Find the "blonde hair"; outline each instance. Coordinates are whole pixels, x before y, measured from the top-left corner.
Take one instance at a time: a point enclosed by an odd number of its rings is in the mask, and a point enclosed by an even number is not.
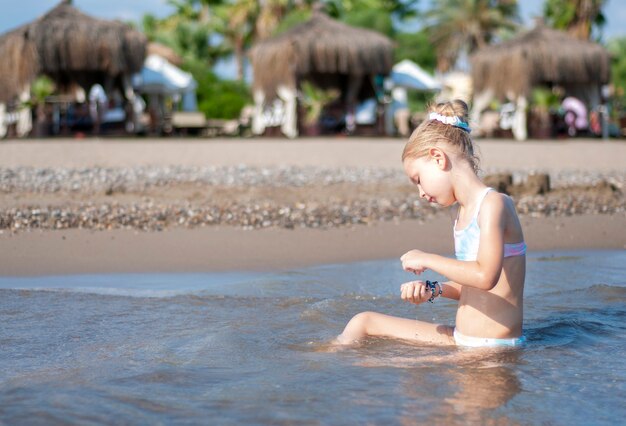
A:
[[[470,136],[468,131],[451,124],[446,124],[443,120],[428,118],[418,126],[412,134],[404,148],[402,155],[402,161],[408,158],[418,158],[426,155],[430,148],[439,146],[445,144],[453,148],[467,160],[476,174],[479,169],[479,159],[476,153]],[[468,117],[469,113],[467,104],[464,101],[456,99],[448,102],[433,104],[428,108],[428,113],[435,113],[445,118],[449,117],[458,119],[464,123],[468,123]]]

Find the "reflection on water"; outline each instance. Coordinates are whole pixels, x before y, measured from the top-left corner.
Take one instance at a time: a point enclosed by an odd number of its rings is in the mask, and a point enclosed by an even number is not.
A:
[[[452,323],[456,306],[449,301],[416,307],[399,301],[399,285],[412,277],[401,270],[397,260],[335,265],[271,274],[242,274],[112,275],[0,279],[0,330],[0,423],[110,423],[112,418],[135,423],[239,423],[410,424],[433,422],[448,424],[615,424],[626,415],[623,405],[626,360],[622,355],[626,348],[626,253],[622,251],[599,252],[541,253],[529,258],[525,326],[528,344],[521,349],[463,349],[422,345],[386,339],[370,339],[357,345],[338,348],[328,344],[356,312],[371,310],[440,323]]]
[[[446,404],[450,406],[452,410],[445,410],[454,414],[455,418],[449,420],[456,420],[480,423],[482,419],[488,417],[490,411],[503,406],[521,391],[521,384],[513,367],[519,362],[520,351],[512,351],[507,360],[503,359],[490,365],[474,366],[466,366],[449,370],[450,378],[456,385],[456,391],[445,399]],[[480,359],[475,362],[480,364]]]

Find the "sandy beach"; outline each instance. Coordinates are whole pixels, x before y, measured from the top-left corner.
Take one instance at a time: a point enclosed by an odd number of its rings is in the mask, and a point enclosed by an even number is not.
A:
[[[433,209],[418,203],[414,189],[401,178],[400,153],[405,141],[397,139],[348,139],[266,140],[67,140],[0,142],[0,166],[5,186],[0,198],[5,225],[0,236],[0,276],[90,273],[174,272],[289,269],[312,265],[398,257],[407,250],[416,247],[444,254],[452,252],[452,211]],[[548,173],[558,188],[554,194],[518,201],[527,241],[531,250],[626,249],[626,218],[623,189],[626,160],[626,142],[592,140],[515,142],[506,140],[478,140],[482,169],[488,172],[509,172],[522,177],[537,172]],[[58,219],[52,227],[31,221],[21,229],[15,217],[37,210],[58,210],[63,217],[69,207],[88,217],[60,227]],[[193,221],[190,215],[175,212],[195,209],[208,218],[216,210],[237,209],[232,221]],[[161,218],[157,223],[135,222],[119,226],[120,211]],[[82,170],[72,175],[76,188],[65,188],[62,178],[68,170]],[[117,219],[113,226],[93,214],[107,207],[107,217]],[[223,172],[221,168],[230,167],[226,181],[208,181]],[[167,172],[167,181],[149,181],[149,175]],[[171,177],[181,173],[188,177],[179,181]],[[182,206],[169,217],[171,205]],[[118,170],[134,172],[132,180]],[[93,170],[95,175],[84,178],[85,170]],[[606,183],[602,191],[597,190],[599,180]],[[202,167],[219,167],[209,173]],[[138,178],[136,168],[146,175]],[[282,212],[290,209],[289,220]],[[46,225],[54,214],[48,213]]]
[[[293,140],[281,139],[117,139],[66,139],[7,141],[0,143],[0,167],[30,166],[35,167],[87,167],[91,166],[110,167],[153,165],[180,165],[195,166],[218,165],[222,166],[243,164],[261,166],[281,165],[341,167],[400,167],[401,151],[406,141],[398,138],[309,138]],[[476,141],[481,155],[481,167],[485,169],[499,169],[504,170],[521,169],[554,172],[565,170],[599,171],[624,170],[626,165],[626,142],[613,140],[605,141],[598,139],[552,140],[533,140],[521,142],[511,140],[481,139]]]

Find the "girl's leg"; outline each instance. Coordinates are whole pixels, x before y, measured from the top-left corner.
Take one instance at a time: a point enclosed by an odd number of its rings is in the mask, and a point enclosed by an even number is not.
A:
[[[359,340],[366,336],[371,336],[388,337],[432,344],[447,345],[454,345],[453,328],[448,326],[429,323],[412,319],[401,318],[373,312],[363,312],[356,315],[349,321],[341,335],[338,336],[336,340],[338,344],[349,344]]]

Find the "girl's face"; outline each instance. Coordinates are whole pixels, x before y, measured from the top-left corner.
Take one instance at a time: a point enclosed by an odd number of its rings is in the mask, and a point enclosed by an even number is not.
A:
[[[418,188],[420,197],[431,203],[435,203],[446,207],[452,205],[456,202],[449,174],[446,170],[446,165],[449,160],[442,151],[438,150],[434,155],[429,154],[418,158],[406,158],[403,164],[405,172],[409,178]]]

